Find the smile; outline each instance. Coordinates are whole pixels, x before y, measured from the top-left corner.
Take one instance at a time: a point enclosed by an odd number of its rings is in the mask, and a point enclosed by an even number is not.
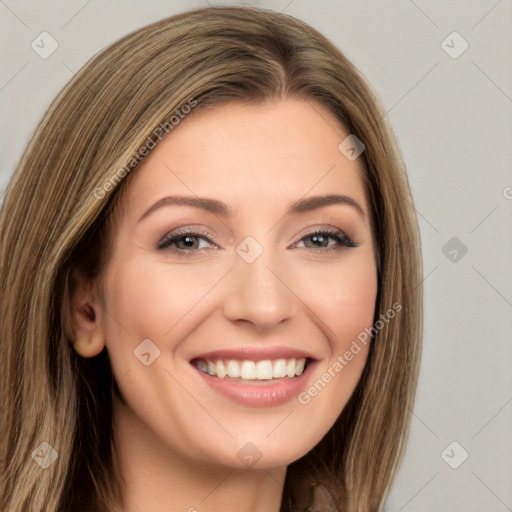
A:
[[[268,407],[283,404],[297,397],[299,393],[306,388],[315,366],[319,361],[308,354],[289,347],[262,348],[258,347],[244,347],[244,349],[223,350],[199,355],[190,360],[190,364],[195,370],[200,380],[211,390],[239,404],[250,407]]]
[[[293,358],[287,359],[282,358],[274,360],[267,359],[258,361],[228,359],[230,360],[212,360],[198,359],[193,362],[198,369],[209,375],[223,379],[227,377],[233,379],[239,379],[244,381],[280,379],[285,377],[292,378],[299,376],[303,373],[306,362],[306,358]]]

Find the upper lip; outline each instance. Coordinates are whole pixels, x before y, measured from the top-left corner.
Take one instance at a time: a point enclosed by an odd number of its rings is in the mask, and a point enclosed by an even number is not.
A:
[[[250,360],[254,361],[283,359],[302,358],[313,360],[315,359],[311,354],[293,347],[283,346],[266,347],[260,346],[248,346],[241,347],[221,349],[197,355],[191,359],[220,360]]]

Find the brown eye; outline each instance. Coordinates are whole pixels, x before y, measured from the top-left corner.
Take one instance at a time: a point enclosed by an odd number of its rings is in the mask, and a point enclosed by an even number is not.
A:
[[[301,241],[310,240],[312,241],[313,245],[307,246],[306,244],[306,248],[317,249],[337,250],[346,247],[356,247],[354,243],[341,231],[318,231],[311,233],[301,239]],[[330,240],[334,240],[334,244],[330,244]]]
[[[205,247],[199,247],[200,240],[204,240],[208,243],[213,245],[212,241],[202,233],[190,231],[187,231],[174,234],[168,234],[157,244],[157,248],[161,250],[167,249],[171,249],[175,251],[186,252],[194,252],[202,249]]]

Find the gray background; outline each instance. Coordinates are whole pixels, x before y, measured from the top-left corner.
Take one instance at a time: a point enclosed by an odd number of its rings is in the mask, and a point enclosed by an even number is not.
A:
[[[512,179],[511,170],[512,58],[511,1],[434,1],[408,0],[381,2],[280,0],[242,3],[282,11],[305,20],[332,40],[365,74],[378,92],[395,130],[406,161],[421,230],[425,277],[425,324],[422,369],[407,455],[385,510],[389,512],[430,512],[434,511],[481,512],[512,510],[512,352],[510,334],[512,327]],[[31,1],[0,0],[0,34],[1,40],[0,95],[1,126],[0,153],[0,191],[4,189],[23,148],[51,100],[89,57],[130,31],[181,11],[221,3],[210,1]],[[44,30],[58,42],[58,49],[44,60],[30,46]],[[466,40],[468,49],[460,54]]]

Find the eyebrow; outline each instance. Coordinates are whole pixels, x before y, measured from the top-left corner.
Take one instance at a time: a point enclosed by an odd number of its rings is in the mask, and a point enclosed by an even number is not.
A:
[[[195,207],[229,219],[233,214],[233,210],[226,204],[216,199],[207,197],[193,196],[181,196],[173,195],[164,197],[153,204],[142,216],[138,222],[140,222],[150,214],[161,207],[174,205]],[[365,220],[366,216],[364,211],[360,205],[352,198],[346,195],[328,194],[302,198],[289,204],[285,215],[301,213],[312,211],[324,207],[336,204],[341,205],[345,205],[353,207],[361,216]]]

